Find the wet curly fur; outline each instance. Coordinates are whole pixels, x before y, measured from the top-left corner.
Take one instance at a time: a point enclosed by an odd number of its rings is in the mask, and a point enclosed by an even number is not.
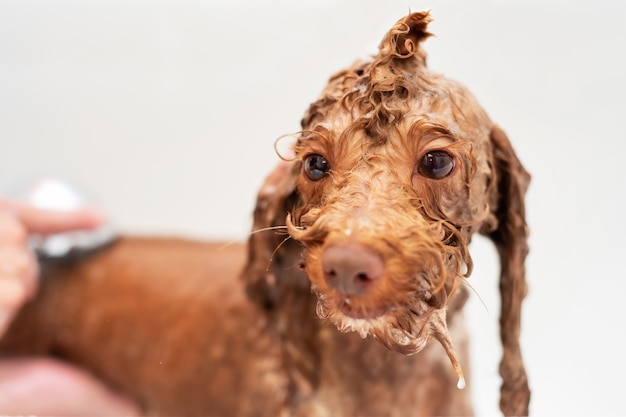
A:
[[[524,273],[527,233],[523,198],[529,179],[502,130],[493,124],[471,94],[463,86],[429,70],[421,43],[428,35],[429,13],[413,13],[400,20],[385,37],[375,58],[355,64],[331,77],[320,98],[309,107],[293,146],[294,157],[278,164],[259,192],[245,266],[242,246],[221,249],[201,243],[152,239],[126,238],[84,263],[45,267],[41,296],[27,306],[0,347],[5,354],[49,352],[84,367],[136,400],[150,414],[276,415],[449,415],[472,414],[468,390],[457,390],[457,378],[467,366],[467,337],[461,310],[467,296],[464,282],[473,270],[468,245],[474,232],[492,238],[501,256],[501,337],[503,346],[501,408],[505,415],[527,415],[530,394],[519,345],[521,303],[526,291]],[[439,152],[449,158],[450,170],[440,177],[426,175],[419,166],[425,155]],[[116,310],[109,300],[121,294],[141,295],[144,302]],[[448,357],[428,343],[432,337],[440,342]],[[336,270],[346,267],[351,271],[337,283]],[[242,282],[232,280],[240,263],[243,267]],[[135,336],[134,325],[144,329],[145,339]],[[41,312],[53,308],[57,317],[51,319]],[[175,314],[164,314],[161,305],[167,305]],[[90,320],[78,315],[84,305]],[[126,349],[113,344],[133,341]],[[160,284],[175,291],[159,291]]]

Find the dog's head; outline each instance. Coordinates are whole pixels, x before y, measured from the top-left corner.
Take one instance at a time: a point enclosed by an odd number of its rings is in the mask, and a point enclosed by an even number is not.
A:
[[[467,247],[474,232],[480,232],[492,238],[500,250],[503,266],[501,285],[503,297],[503,344],[515,347],[518,356],[519,314],[525,289],[523,260],[527,251],[523,196],[529,180],[503,132],[492,123],[473,96],[461,85],[429,71],[420,42],[428,37],[429,13],[413,13],[398,22],[383,39],[378,54],[372,60],[357,63],[331,77],[320,98],[309,107],[294,146],[295,159],[281,164],[268,180],[259,197],[255,227],[286,224],[291,237],[302,244],[302,265],[318,300],[317,315],[334,323],[341,330],[371,335],[391,349],[406,354],[418,353],[432,336],[441,342],[458,370],[458,365],[446,325],[446,307],[452,293],[471,273],[472,263]],[[266,264],[277,242],[253,236],[251,242],[251,260],[248,270],[249,280],[257,262],[264,256]],[[256,267],[256,274],[266,276],[272,273]]]

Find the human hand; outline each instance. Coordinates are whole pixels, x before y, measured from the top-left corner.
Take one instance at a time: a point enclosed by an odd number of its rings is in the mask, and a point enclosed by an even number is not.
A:
[[[76,230],[96,228],[104,222],[104,216],[99,212],[92,209],[81,209],[73,211],[58,211],[38,209],[26,204],[9,200],[0,196],[0,338],[4,334],[14,316],[21,306],[35,294],[38,284],[39,266],[35,255],[28,245],[28,238],[29,234],[47,235],[57,233]]]

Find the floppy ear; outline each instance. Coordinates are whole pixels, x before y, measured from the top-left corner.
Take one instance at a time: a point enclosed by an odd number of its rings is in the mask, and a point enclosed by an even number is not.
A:
[[[288,235],[285,227],[287,214],[293,211],[299,199],[295,187],[296,178],[300,168],[300,161],[290,162],[281,161],[266,178],[257,195],[252,231],[248,243],[248,260],[242,277],[247,282],[247,291],[250,296],[266,308],[270,308],[275,302],[278,296],[277,273],[280,269],[297,263],[300,258],[300,248],[292,242],[286,242]]]
[[[503,380],[501,388],[500,408],[504,415],[528,415],[528,406],[530,398],[530,391],[519,345],[522,301],[527,292],[525,277],[525,259],[528,252],[528,229],[526,223],[524,197],[531,177],[525,170],[516,156],[506,135],[499,127],[493,126],[490,137],[493,151],[493,167],[495,171],[496,207],[495,215],[498,221],[498,227],[488,235],[496,245],[501,263],[500,289],[501,299],[500,335],[503,348],[503,355],[500,365],[500,374]]]

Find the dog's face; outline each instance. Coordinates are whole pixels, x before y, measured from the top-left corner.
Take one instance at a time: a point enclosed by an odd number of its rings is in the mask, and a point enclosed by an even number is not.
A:
[[[405,353],[417,353],[432,335],[449,346],[449,338],[445,325],[445,308],[449,296],[472,270],[467,245],[473,232],[495,222],[489,207],[492,181],[490,134],[492,124],[470,93],[458,84],[428,71],[418,41],[428,35],[424,31],[428,16],[417,13],[398,23],[382,43],[380,53],[373,61],[358,64],[334,76],[318,101],[313,103],[303,121],[303,130],[294,148],[301,169],[295,182],[300,202],[288,221],[290,235],[304,245],[303,266],[317,296],[319,316],[330,320],[341,330],[370,334],[392,349]]]

